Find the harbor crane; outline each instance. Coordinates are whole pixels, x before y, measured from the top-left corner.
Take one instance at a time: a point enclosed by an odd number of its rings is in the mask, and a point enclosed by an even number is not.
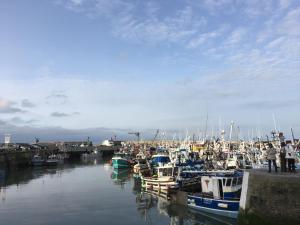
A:
[[[137,140],[139,144],[140,138],[140,132],[130,132],[127,134],[132,134],[138,137],[137,138]]]

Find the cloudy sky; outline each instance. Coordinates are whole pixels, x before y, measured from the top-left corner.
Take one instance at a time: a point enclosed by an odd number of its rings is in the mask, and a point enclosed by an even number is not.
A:
[[[300,1],[296,0],[150,0],[31,0],[24,1],[11,0],[0,0],[0,76],[1,80],[0,105],[0,132],[4,133],[8,127],[39,130],[49,127],[57,127],[72,130],[102,127],[128,129],[203,129],[207,113],[210,126],[228,126],[231,120],[244,129],[263,129],[268,130],[274,127],[273,118],[274,114],[279,129],[288,131],[292,127],[300,136],[300,73]]]

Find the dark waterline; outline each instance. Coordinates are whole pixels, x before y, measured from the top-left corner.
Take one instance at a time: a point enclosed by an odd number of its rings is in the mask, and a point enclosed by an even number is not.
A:
[[[80,224],[91,225],[109,224],[114,225],[133,225],[143,224],[160,225],[164,224],[181,225],[197,224],[206,225],[213,225],[232,224],[233,221],[219,218],[212,216],[200,214],[189,210],[185,207],[173,205],[162,198],[158,198],[142,192],[138,183],[133,177],[132,173],[128,171],[121,171],[117,172],[112,169],[108,162],[100,159],[86,162],[70,163],[64,165],[60,167],[44,168],[31,168],[4,174],[3,170],[0,175],[0,225],[39,225],[43,224],[52,225]]]

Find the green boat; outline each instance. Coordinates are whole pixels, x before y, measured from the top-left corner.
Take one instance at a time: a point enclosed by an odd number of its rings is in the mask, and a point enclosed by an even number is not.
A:
[[[113,168],[116,169],[121,169],[130,168],[131,166],[131,161],[127,154],[123,153],[117,153],[113,156],[112,160]]]

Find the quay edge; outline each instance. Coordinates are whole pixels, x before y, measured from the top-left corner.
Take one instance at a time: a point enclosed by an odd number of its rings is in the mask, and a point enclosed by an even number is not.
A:
[[[269,173],[266,171],[260,171],[252,170],[250,171],[245,171],[243,179],[243,184],[240,203],[240,209],[237,224],[240,225],[295,225],[300,224],[300,174],[282,173],[274,174],[276,173]],[[170,198],[172,203],[187,206],[187,196],[188,192],[182,191],[178,191],[171,194]]]
[[[238,220],[238,224],[272,225],[293,225],[300,224],[300,173],[269,173],[266,171],[252,170],[244,173],[243,184],[240,203],[240,211]]]
[[[23,151],[21,152],[12,151],[8,152],[1,152],[0,155],[0,168],[5,169],[14,170],[20,167],[26,167],[31,164],[30,163],[33,156],[33,152],[31,151]]]

